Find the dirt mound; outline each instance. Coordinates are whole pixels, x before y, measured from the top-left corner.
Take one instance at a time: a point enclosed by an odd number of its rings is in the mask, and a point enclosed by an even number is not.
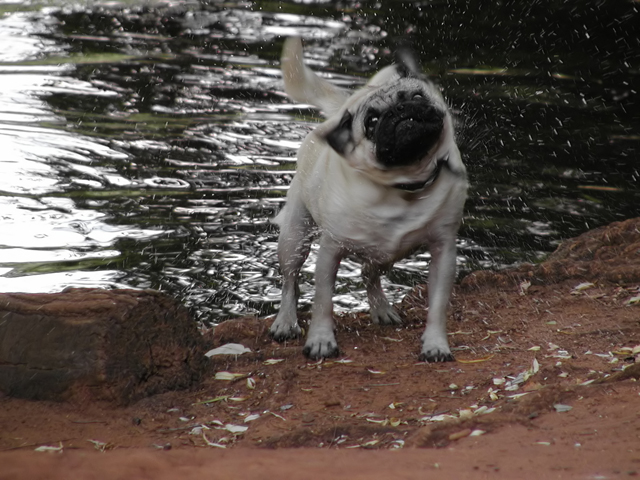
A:
[[[618,284],[636,284],[640,282],[640,218],[634,218],[589,231],[576,238],[563,242],[555,252],[544,262],[538,265],[527,264],[515,269],[503,272],[482,271],[473,273],[465,278],[460,285],[464,289],[470,289],[491,286],[509,286],[524,281],[529,281],[533,284],[543,284],[556,283],[571,279],[585,281]]]
[[[113,455],[121,461],[122,472],[130,472],[135,460],[121,452],[108,452],[105,457],[79,457],[70,450],[111,450],[135,446],[174,451],[156,458],[147,472],[160,472],[167,464],[171,470],[148,478],[171,478],[183,462],[195,462],[192,479],[214,464],[223,472],[247,472],[243,478],[258,478],[258,473],[293,479],[302,469],[313,478],[327,478],[341,464],[344,478],[358,478],[362,472],[385,479],[400,471],[409,479],[437,469],[440,478],[482,478],[502,472],[505,478],[540,478],[550,474],[560,478],[633,476],[640,466],[640,418],[635,407],[640,392],[637,381],[640,332],[639,219],[634,219],[591,232],[563,245],[545,263],[508,272],[475,273],[453,292],[448,333],[457,362],[428,365],[417,361],[427,305],[426,287],[416,287],[399,306],[407,321],[401,328],[372,325],[367,314],[346,314],[337,320],[337,338],[343,355],[336,359],[309,363],[302,354],[303,339],[278,345],[266,335],[271,319],[246,318],[225,322],[207,336],[211,348],[237,342],[252,351],[243,354],[212,356],[210,372],[199,386],[191,391],[160,394],[127,407],[98,404],[28,402],[7,397],[0,399],[0,463],[11,466],[40,454],[21,452],[45,445],[65,451],[59,457],[36,457],[40,470],[57,465],[62,473],[72,465],[89,471]],[[307,447],[294,454],[257,452],[256,447],[278,448]],[[207,449],[208,455],[193,452],[194,448]],[[400,450],[394,458],[383,450]],[[362,458],[363,450],[378,450]],[[38,478],[32,475],[0,478]],[[139,461],[150,458],[143,450]],[[437,450],[410,449],[426,446]],[[254,471],[257,464],[270,466]],[[394,459],[403,459],[399,468]]]

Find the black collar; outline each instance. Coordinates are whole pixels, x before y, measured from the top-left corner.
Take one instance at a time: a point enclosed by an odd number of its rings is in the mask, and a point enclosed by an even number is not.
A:
[[[394,184],[394,188],[410,192],[416,192],[421,190],[434,183],[437,179],[440,173],[443,166],[448,166],[448,156],[437,160],[436,166],[430,176],[426,180],[414,183],[408,183]]]

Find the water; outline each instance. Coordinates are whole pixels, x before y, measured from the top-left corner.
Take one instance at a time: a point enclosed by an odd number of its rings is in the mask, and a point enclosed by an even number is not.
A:
[[[276,253],[277,231],[268,221],[282,205],[295,167],[295,152],[303,137],[320,120],[316,111],[292,103],[284,96],[277,62],[284,35],[305,36],[308,63],[338,84],[363,83],[368,76],[391,61],[393,47],[400,38],[411,37],[430,75],[442,86],[459,119],[460,143],[472,185],[460,234],[458,263],[461,276],[476,268],[497,268],[542,258],[563,239],[616,220],[637,216],[640,136],[640,23],[638,2],[554,1],[504,2],[499,9],[481,9],[460,1],[382,2],[195,2],[87,5],[0,2],[0,147],[0,291],[58,291],[67,286],[155,288],[168,292],[188,305],[197,319],[209,324],[234,315],[274,313],[280,294]],[[426,280],[429,252],[420,252],[395,266],[384,287],[397,300],[413,285]],[[339,273],[335,302],[343,311],[366,308],[357,262],[345,261]],[[303,271],[302,306],[309,305],[313,289],[313,252]]]

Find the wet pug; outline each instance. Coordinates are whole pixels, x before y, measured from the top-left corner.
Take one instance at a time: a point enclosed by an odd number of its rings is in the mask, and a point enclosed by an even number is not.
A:
[[[336,356],[339,352],[334,332],[332,296],[338,267],[344,255],[354,255],[362,261],[362,271],[373,323],[394,325],[402,323],[400,315],[388,301],[381,287],[380,276],[398,260],[422,245],[427,245],[431,253],[428,314],[419,357],[422,361],[436,362],[453,360],[446,333],[446,313],[456,269],[456,236],[462,216],[467,189],[466,171],[455,141],[451,114],[441,94],[421,71],[411,52],[401,51],[395,64],[382,69],[362,88],[351,94],[320,78],[303,64],[303,53],[300,38],[288,38],[283,48],[282,67],[286,92],[294,101],[316,105],[328,118],[307,136],[299,149],[297,171],[289,189],[285,206],[273,221],[280,226],[278,252],[283,281],[281,308],[269,332],[279,342],[302,334],[297,321],[298,275],[310,249],[310,231],[316,224],[321,231],[315,276],[316,288],[311,320],[303,353],[313,359]]]

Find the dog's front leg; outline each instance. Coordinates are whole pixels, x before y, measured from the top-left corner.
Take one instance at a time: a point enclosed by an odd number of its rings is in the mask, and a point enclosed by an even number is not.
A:
[[[339,352],[334,332],[333,299],[334,286],[339,265],[344,253],[341,244],[324,231],[320,240],[320,247],[317,258],[315,278],[316,289],[312,313],[312,317],[307,338],[303,352],[309,358],[316,359],[337,356]]]
[[[299,293],[298,280],[300,270],[308,255],[310,248],[309,232],[313,224],[309,212],[297,196],[292,194],[283,212],[283,218],[280,225],[280,232],[278,244],[278,256],[283,279],[282,299],[280,308],[277,316],[270,328],[270,333],[275,340],[280,341],[300,336],[301,332],[297,319],[297,305]]]
[[[456,252],[455,237],[444,236],[430,243],[431,259],[428,284],[429,296],[429,306],[426,327],[422,337],[422,349],[419,357],[420,361],[435,362],[453,361],[454,359],[449,347],[446,328],[446,312],[454,280],[456,264]]]

